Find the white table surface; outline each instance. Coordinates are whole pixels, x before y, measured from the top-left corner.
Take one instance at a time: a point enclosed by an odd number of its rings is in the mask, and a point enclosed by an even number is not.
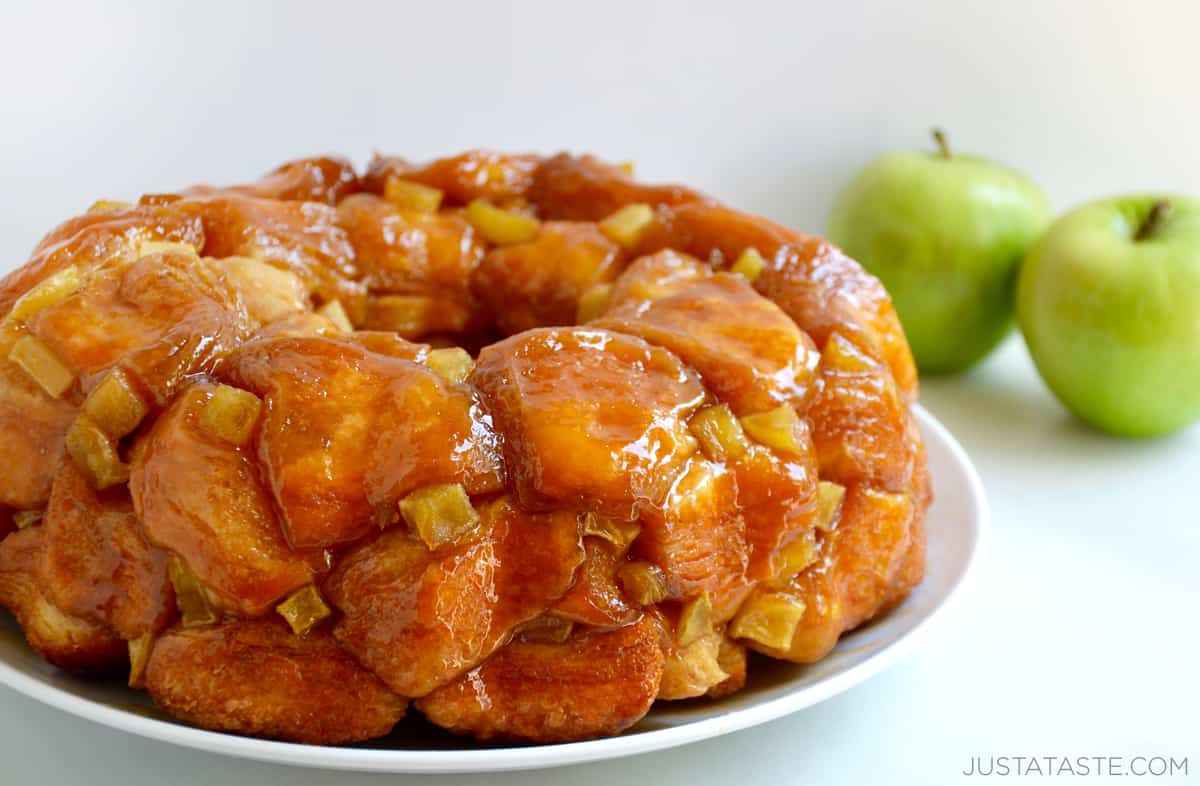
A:
[[[1124,190],[1165,189],[1200,194],[1200,117],[1195,101],[1200,5],[1193,2],[916,0],[870,3],[622,0],[463,5],[445,2],[118,2],[78,5],[10,0],[0,5],[0,271],[17,265],[48,227],[100,197],[120,198],[195,182],[244,180],[289,157],[333,149],[364,161],[371,148],[422,157],[482,144],[504,149],[589,150],[636,162],[645,177],[687,181],[744,208],[819,232],[834,190],[878,150],[924,145],[929,124],[946,125],[958,146],[997,157],[1036,175],[1057,207]],[[474,784],[959,783],[973,755],[1190,756],[1190,774],[1166,782],[1200,781],[1200,429],[1158,442],[1121,442],[1090,433],[1068,419],[1037,378],[1018,339],[964,379],[925,382],[921,401],[957,435],[979,466],[993,504],[994,532],[983,576],[947,628],[897,666],[843,696],[763,727],[672,751],[579,768],[440,781]],[[347,784],[422,781],[394,776],[341,775],[234,761],[108,731],[0,688],[0,784]]]

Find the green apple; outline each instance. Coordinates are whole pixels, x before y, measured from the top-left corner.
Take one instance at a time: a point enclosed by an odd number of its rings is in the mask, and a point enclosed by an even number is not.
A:
[[[1200,200],[1180,197],[1131,196],[1098,201],[1076,209],[1058,220],[1031,251],[1020,273],[1017,298],[1018,319],[1031,354],[1043,378],[1062,402],[1084,421],[1113,434],[1142,437],[1162,435],[1200,419]]]
[[[1049,222],[1050,210],[1036,183],[1012,170],[974,156],[951,153],[940,130],[934,132],[940,150],[931,153],[903,152],[885,154],[868,165],[842,191],[833,206],[828,237],[880,279],[890,293],[920,370],[924,373],[951,373],[966,369],[990,352],[1012,329],[1015,279],[1021,260]]]

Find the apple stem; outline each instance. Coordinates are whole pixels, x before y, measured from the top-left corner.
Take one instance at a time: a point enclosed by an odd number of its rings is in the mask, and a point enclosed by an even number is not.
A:
[[[948,141],[948,137],[943,129],[934,127],[931,133],[937,145],[940,154],[942,158],[947,159],[951,158],[951,152]]]
[[[1171,212],[1173,205],[1167,200],[1163,199],[1155,202],[1146,217],[1137,230],[1134,236],[1134,242],[1141,242],[1149,239],[1157,233]]]

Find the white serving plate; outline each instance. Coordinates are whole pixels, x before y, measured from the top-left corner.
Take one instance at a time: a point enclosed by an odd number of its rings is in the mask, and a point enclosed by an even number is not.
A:
[[[165,742],[237,757],[306,767],[403,773],[478,772],[540,768],[603,760],[672,747],[740,730],[801,710],[846,690],[886,668],[928,636],[941,623],[980,562],[988,530],[988,512],[982,483],[962,448],[934,417],[918,406],[916,416],[926,443],[936,499],[928,518],[928,557],[926,578],[904,603],[884,618],[843,637],[833,652],[818,664],[800,666],[762,659],[752,660],[747,688],[718,702],[658,703],[648,716],[621,737],[546,746],[487,746],[443,733],[416,719],[406,719],[385,739],[347,747],[311,746],[255,739],[202,730],[179,723],[159,712],[142,692],[130,690],[119,682],[90,682],[66,676],[31,653],[12,618],[0,611],[0,682],[38,701],[104,725]]]

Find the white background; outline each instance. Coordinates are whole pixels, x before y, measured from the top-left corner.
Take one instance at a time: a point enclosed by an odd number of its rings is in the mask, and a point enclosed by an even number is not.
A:
[[[956,146],[1003,160],[1037,177],[1057,207],[1120,191],[1171,190],[1200,194],[1200,3],[1106,2],[686,3],[350,3],[290,3],[106,3],[88,7],[0,3],[0,271],[19,265],[43,232],[99,197],[122,198],[202,181],[222,183],[250,178],[291,156],[337,150],[363,163],[373,148],[422,158],[474,146],[541,151],[582,150],[636,162],[643,177],[680,180],[805,230],[821,231],[833,191],[859,166],[881,150],[925,145],[928,126],[942,124]],[[995,533],[984,579],[947,629],[902,664],[842,697],[765,727],[670,752],[568,770],[461,780],[472,783],[971,783],[960,774],[974,755],[1189,755],[1191,780],[1200,782],[1200,567],[1200,429],[1155,443],[1122,443],[1090,434],[1067,418],[1037,379],[1018,339],[965,379],[926,382],[921,400],[957,434],[979,466],[994,504]],[[76,720],[0,688],[0,784],[368,783],[368,776],[341,776],[231,761],[129,737]]]

